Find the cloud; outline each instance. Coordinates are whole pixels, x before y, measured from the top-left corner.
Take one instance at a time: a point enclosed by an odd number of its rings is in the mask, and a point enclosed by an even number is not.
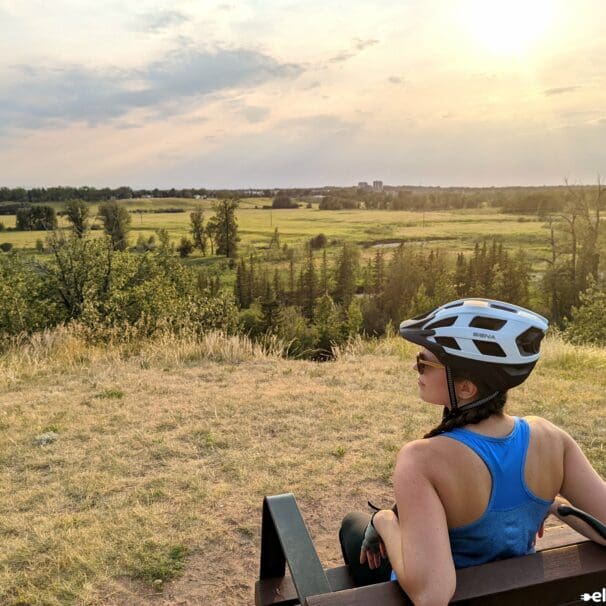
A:
[[[545,96],[550,96],[562,94],[574,91],[580,88],[579,86],[569,86],[565,87],[560,87],[547,89],[543,92]]]
[[[368,47],[373,46],[379,43],[380,42],[376,39],[361,39],[357,38],[355,42],[355,46],[356,50],[361,51]]]
[[[351,58],[356,54],[350,51],[342,51],[327,60],[330,63],[337,63],[344,62]]]
[[[66,122],[84,121],[92,125],[117,119],[136,109],[150,110],[157,118],[184,114],[204,96],[235,88],[252,88],[269,81],[296,77],[304,71],[301,66],[289,63],[280,63],[268,55],[249,49],[220,49],[213,51],[183,48],[168,53],[160,59],[137,69],[91,68],[81,65],[25,65],[13,67],[16,77],[13,85],[3,87],[0,93],[0,124],[26,128],[62,125]]]
[[[345,50],[341,51],[328,59],[328,63],[339,63],[344,62],[354,57],[367,48],[375,45],[379,43],[379,41],[375,39],[365,39],[355,38],[352,49]]]
[[[251,106],[247,106],[243,108],[241,113],[244,115],[249,122],[254,123],[262,122],[266,118],[268,117],[271,111],[268,107]]]
[[[141,15],[137,18],[136,27],[137,30],[155,33],[173,26],[177,26],[183,23],[192,20],[187,15],[175,10],[160,10],[154,12],[146,13]]]

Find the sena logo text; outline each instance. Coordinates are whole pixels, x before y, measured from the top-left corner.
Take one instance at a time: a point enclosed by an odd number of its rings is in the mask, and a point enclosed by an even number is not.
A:
[[[606,603],[606,587],[601,590],[602,591],[597,591],[590,594],[588,593],[581,594],[580,599],[585,602]]]
[[[493,335],[485,333],[473,332],[473,337],[484,339],[486,339],[495,340],[497,338]]]

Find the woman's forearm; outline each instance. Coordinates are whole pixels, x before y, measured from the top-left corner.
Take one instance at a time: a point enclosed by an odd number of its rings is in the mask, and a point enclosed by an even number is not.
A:
[[[606,540],[600,536],[600,534],[585,522],[579,518],[573,515],[565,516],[560,516],[557,511],[557,507],[561,505],[571,505],[564,497],[557,496],[550,508],[550,513],[569,526],[584,536],[597,543],[602,545],[606,545]]]
[[[439,592],[440,584],[420,584],[414,580],[406,577],[402,550],[401,531],[397,517],[392,510],[382,510],[375,515],[374,524],[384,543],[391,566],[396,575],[399,584],[416,606],[447,606],[449,599],[445,597]]]

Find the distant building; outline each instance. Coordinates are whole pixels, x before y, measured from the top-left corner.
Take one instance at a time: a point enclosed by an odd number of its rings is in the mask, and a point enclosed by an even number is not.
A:
[[[358,183],[358,188],[360,189],[367,190],[371,189],[370,185],[366,182],[362,182],[364,181]]]
[[[375,180],[374,182],[373,180],[373,185],[372,189],[376,192],[383,192],[383,182],[379,180]]]

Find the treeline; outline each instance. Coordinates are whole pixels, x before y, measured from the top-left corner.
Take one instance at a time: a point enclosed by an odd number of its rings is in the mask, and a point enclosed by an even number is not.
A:
[[[466,258],[462,253],[456,256],[437,250],[430,251],[419,245],[401,245],[389,256],[380,248],[367,263],[361,265],[359,249],[349,243],[343,244],[338,253],[330,261],[325,248],[319,256],[309,245],[303,255],[293,249],[285,248],[287,268],[279,268],[262,262],[252,255],[237,264],[234,297],[241,314],[242,329],[254,337],[273,333],[290,344],[290,353],[329,358],[331,348],[358,334],[380,336],[392,330],[403,319],[427,310],[453,298],[469,296],[488,296],[528,306],[530,286],[530,265],[522,250],[509,254],[497,240],[476,245],[474,253]]]
[[[35,204],[47,202],[64,202],[75,199],[91,202],[149,197],[154,198],[193,198],[197,196],[221,199],[245,197],[273,197],[276,190],[270,189],[252,190],[248,189],[234,190],[201,188],[135,189],[128,186],[96,188],[89,186],[75,187],[59,186],[55,187],[26,189],[21,187],[12,188],[0,187],[0,204],[13,203],[18,205],[27,204]],[[311,195],[316,190],[296,188],[288,191],[290,195],[299,197]]]
[[[320,210],[367,209],[399,211],[426,211],[489,208],[499,209],[504,212],[522,214],[536,214],[543,216],[549,213],[560,212],[565,208],[571,195],[577,195],[581,192],[590,196],[595,194],[595,187],[570,187],[569,188],[521,189],[496,188],[482,189],[437,189],[429,191],[422,189],[393,189],[383,192],[375,192],[364,189],[341,189],[324,196],[320,203]]]
[[[320,208],[324,210],[363,209],[425,211],[454,209],[497,208],[505,212],[543,215],[564,210],[569,196],[581,194],[591,196],[595,194],[597,187],[567,186],[560,187],[530,188],[425,188],[387,187],[384,192],[376,192],[361,188],[350,187],[298,188],[277,191],[272,189],[216,190],[205,188],[134,189],[128,186],[98,188],[86,186],[80,187],[16,188],[0,187],[0,214],[14,214],[19,207],[26,204],[38,204],[48,202],[65,202],[76,199],[91,202],[149,197],[154,198],[188,198],[203,197],[221,199],[249,197],[274,197],[274,207],[286,207],[288,199],[318,196],[320,200]]]

